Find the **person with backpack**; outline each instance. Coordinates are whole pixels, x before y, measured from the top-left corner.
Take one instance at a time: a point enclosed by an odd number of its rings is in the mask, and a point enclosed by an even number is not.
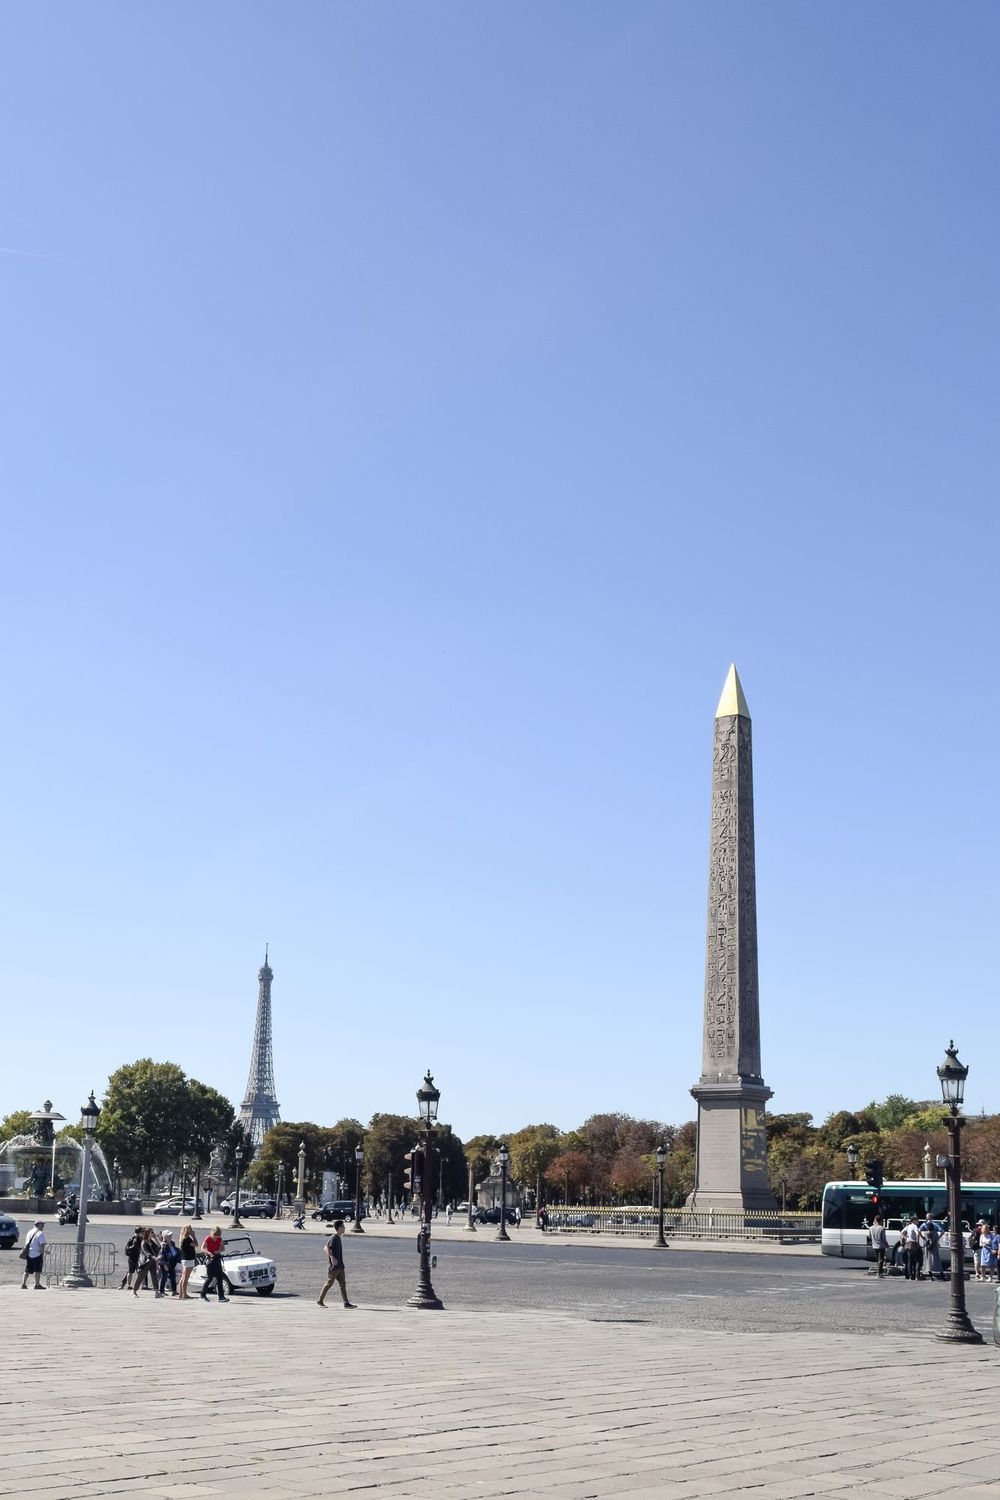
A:
[[[137,1269],[132,1287],[133,1295],[138,1296],[139,1289],[148,1286],[155,1291],[160,1246],[152,1229],[144,1228],[141,1232]]]
[[[167,1282],[170,1282],[172,1296],[178,1296],[176,1277],[176,1267],[181,1258],[181,1254],[173,1240],[172,1230],[164,1230],[158,1259],[159,1271],[159,1283],[156,1295],[160,1297],[164,1297]]]
[[[143,1230],[142,1226],[137,1226],[133,1234],[126,1243],[124,1250],[127,1267],[126,1273],[120,1284],[120,1289],[131,1288],[133,1278],[136,1274],[139,1262]]]
[[[42,1283],[41,1278],[46,1246],[46,1237],[44,1231],[44,1221],[38,1220],[26,1239],[21,1255],[25,1263],[24,1273],[21,1285],[23,1289],[27,1289],[29,1276],[35,1276],[35,1289],[46,1289]]]

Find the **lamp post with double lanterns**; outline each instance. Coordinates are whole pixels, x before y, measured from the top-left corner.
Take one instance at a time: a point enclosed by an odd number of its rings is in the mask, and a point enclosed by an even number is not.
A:
[[[498,1232],[495,1237],[497,1241],[510,1242],[510,1237],[506,1229],[507,1209],[507,1188],[509,1157],[509,1151],[506,1143],[502,1143],[499,1149],[498,1155],[501,1171],[501,1191],[500,1224]]]
[[[354,1210],[354,1219],[349,1232],[356,1234],[364,1232],[361,1220],[362,1200],[361,1196],[362,1180],[362,1166],[364,1158],[363,1146],[359,1143],[355,1150],[356,1174],[356,1188]]]
[[[429,1310],[443,1309],[443,1303],[436,1295],[430,1279],[431,1261],[430,1248],[435,1179],[435,1166],[436,1148],[433,1143],[434,1128],[441,1093],[435,1086],[429,1070],[417,1095],[420,1116],[425,1126],[424,1146],[414,1155],[417,1161],[422,1154],[421,1173],[421,1228],[418,1236],[419,1256],[419,1276],[417,1289],[407,1302],[410,1307]]]
[[[232,1223],[233,1228],[243,1228],[239,1215],[240,1197],[240,1186],[241,1166],[243,1155],[243,1148],[239,1144],[234,1151],[236,1178],[235,1182],[234,1213]]]
[[[661,1141],[656,1148],[657,1176],[657,1199],[658,1221],[657,1237],[655,1243],[655,1248],[669,1248],[664,1232],[664,1178],[665,1162],[667,1153],[664,1145]]]
[[[950,1251],[950,1301],[946,1329],[937,1335],[940,1340],[972,1344],[983,1344],[983,1338],[973,1326],[967,1312],[965,1301],[964,1240],[961,1217],[961,1147],[960,1134],[964,1121],[960,1112],[964,1097],[964,1089],[969,1069],[959,1062],[953,1039],[947,1048],[944,1063],[937,1068],[943,1100],[948,1110],[946,1118],[950,1141],[950,1158],[946,1167],[948,1179]]]
[[[304,1216],[305,1208],[305,1163],[306,1149],[305,1142],[301,1141],[299,1146],[297,1168],[297,1195],[294,1205],[295,1217],[300,1219]]]
[[[79,1289],[93,1287],[93,1282],[85,1268],[85,1246],[88,1202],[89,1198],[91,1154],[100,1113],[92,1091],[88,1101],[81,1109],[81,1123],[84,1134],[75,1258],[71,1272],[61,1281],[64,1287]]]
[[[846,1147],[846,1155],[850,1176],[852,1181],[857,1179],[857,1165],[859,1154],[857,1147],[853,1142]]]

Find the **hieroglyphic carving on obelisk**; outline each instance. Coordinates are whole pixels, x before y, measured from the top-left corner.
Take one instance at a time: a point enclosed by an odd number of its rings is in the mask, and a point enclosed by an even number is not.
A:
[[[691,1091],[699,1105],[696,1187],[689,1200],[691,1207],[725,1208],[774,1207],[767,1176],[765,1104],[770,1094],[761,1077],[758,984],[751,719],[736,667],[731,666],[716,713],[714,735],[702,1070],[701,1079]]]

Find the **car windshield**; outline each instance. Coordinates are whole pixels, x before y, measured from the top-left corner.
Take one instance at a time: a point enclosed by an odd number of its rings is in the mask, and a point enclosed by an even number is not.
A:
[[[226,1257],[236,1257],[252,1255],[256,1253],[249,1236],[239,1236],[231,1238],[225,1238],[223,1242],[224,1248],[223,1252]]]

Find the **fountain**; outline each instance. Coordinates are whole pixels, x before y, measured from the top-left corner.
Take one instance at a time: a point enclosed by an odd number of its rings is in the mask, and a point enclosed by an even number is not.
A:
[[[33,1132],[16,1135],[0,1144],[0,1197],[18,1197],[39,1200],[47,1196],[57,1197],[70,1190],[79,1194],[83,1148],[66,1130],[56,1135],[54,1124],[66,1118],[52,1109],[51,1101],[46,1100],[42,1110],[31,1113],[36,1126]],[[112,1187],[111,1174],[101,1148],[95,1145],[91,1155],[89,1195],[94,1199],[110,1198]]]

